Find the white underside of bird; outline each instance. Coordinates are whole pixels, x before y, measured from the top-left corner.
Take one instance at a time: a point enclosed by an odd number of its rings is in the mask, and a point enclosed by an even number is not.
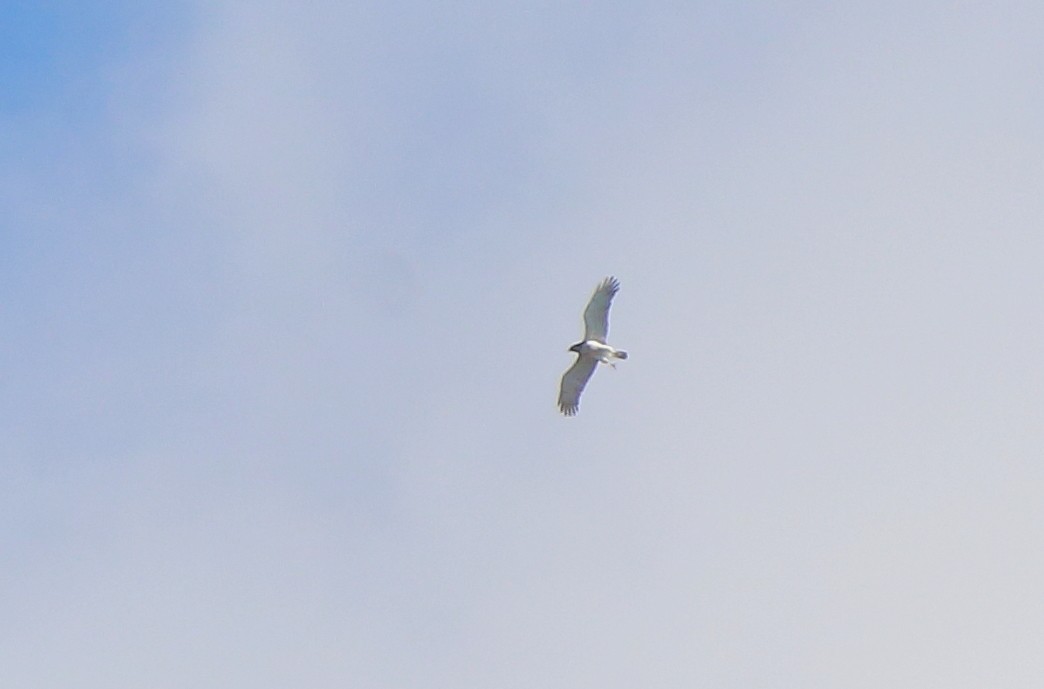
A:
[[[583,313],[585,331],[583,340],[568,349],[578,355],[576,360],[562,377],[558,403],[560,411],[567,416],[573,416],[578,412],[580,396],[599,363],[607,364],[615,369],[615,360],[627,359],[628,354],[607,344],[608,326],[608,315],[612,300],[619,289],[619,282],[611,276],[602,281],[596,289]]]
[[[588,340],[579,344],[577,351],[581,358],[589,358],[594,359],[603,364],[607,364],[614,368],[616,367],[612,359],[627,359],[627,353],[606,344],[593,340]]]

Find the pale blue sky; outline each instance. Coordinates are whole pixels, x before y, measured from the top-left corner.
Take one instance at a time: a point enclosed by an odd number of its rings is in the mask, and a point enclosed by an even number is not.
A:
[[[0,10],[0,366],[0,686],[26,688],[631,688],[1035,688],[1044,674],[1044,425],[1043,11],[1036,4],[870,3],[309,3],[215,1],[206,3],[7,3]],[[608,273],[621,279],[610,338],[632,358],[591,381],[578,418],[562,419],[554,403],[589,292]]]

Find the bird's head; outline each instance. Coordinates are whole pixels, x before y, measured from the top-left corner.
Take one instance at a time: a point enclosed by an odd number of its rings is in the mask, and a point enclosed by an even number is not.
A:
[[[581,342],[582,343],[577,343],[571,346],[568,351],[575,352],[575,353],[580,354],[580,350],[583,343]]]

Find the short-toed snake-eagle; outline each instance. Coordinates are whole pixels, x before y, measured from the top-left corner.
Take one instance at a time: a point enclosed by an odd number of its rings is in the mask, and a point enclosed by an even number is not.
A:
[[[625,351],[617,350],[607,344],[609,310],[613,298],[619,289],[619,282],[613,277],[608,277],[599,284],[591,298],[583,314],[585,331],[583,340],[568,349],[578,355],[572,367],[567,370],[562,378],[558,403],[561,412],[567,416],[573,416],[578,412],[581,393],[599,363],[608,364],[615,368],[614,359],[626,359],[628,355]]]

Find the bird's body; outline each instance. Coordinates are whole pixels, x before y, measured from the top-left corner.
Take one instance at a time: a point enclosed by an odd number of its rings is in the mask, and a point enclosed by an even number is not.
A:
[[[604,364],[614,365],[612,359],[616,358],[623,359],[627,359],[627,354],[608,345],[594,340],[587,340],[576,345],[569,351],[575,351],[582,358],[586,357],[595,359]]]
[[[606,341],[608,333],[608,313],[613,298],[619,289],[619,281],[609,276],[596,289],[584,312],[585,335],[582,341],[570,347],[569,351],[575,352],[578,356],[572,367],[563,375],[560,388],[559,405],[561,412],[567,416],[573,416],[578,412],[580,395],[600,362],[615,367],[614,359],[627,359],[627,353],[608,345]]]

